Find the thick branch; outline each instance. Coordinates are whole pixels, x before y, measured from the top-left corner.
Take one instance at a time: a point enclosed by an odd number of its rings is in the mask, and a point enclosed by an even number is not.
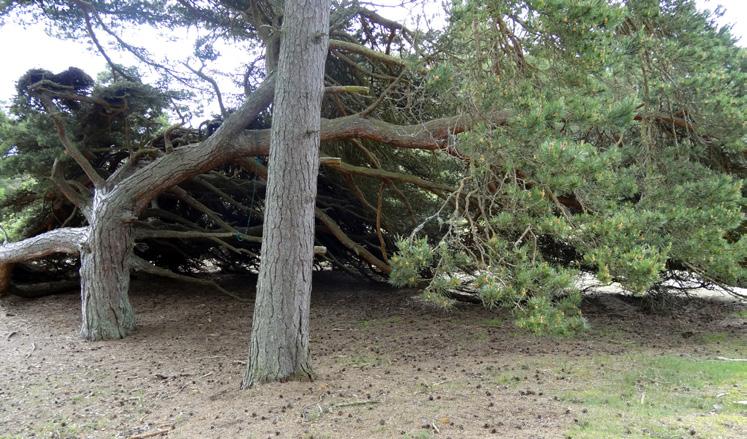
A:
[[[360,54],[370,59],[380,61],[388,64],[392,64],[402,66],[406,65],[403,59],[370,49],[361,45],[340,40],[330,39],[329,42],[329,48],[334,49],[343,50]]]
[[[695,129],[694,125],[686,119],[672,116],[664,114],[652,114],[648,115],[642,114],[638,114],[634,116],[634,120],[639,121],[648,119],[657,121],[662,124],[670,126],[674,126],[692,131],[696,130]]]
[[[0,246],[0,264],[4,264],[27,261],[58,253],[77,254],[80,250],[80,246],[87,237],[89,228],[85,227],[79,227],[77,228],[59,228],[18,242],[10,243]]]
[[[167,189],[185,180],[208,171],[239,157],[265,155],[269,153],[270,130],[244,130],[245,126],[267,107],[273,98],[274,81],[269,77],[256,92],[251,95],[241,108],[230,116],[212,136],[202,142],[178,148],[171,153],[157,159],[123,179],[112,191],[119,192],[134,204],[134,212],[142,210],[152,198]],[[446,149],[448,153],[457,154],[447,148],[449,136],[469,129],[477,121],[467,116],[447,117],[416,125],[402,126],[391,124],[383,121],[363,118],[359,114],[331,120],[323,120],[321,127],[321,141],[330,141],[357,138],[367,139],[396,147],[431,150]],[[508,119],[508,113],[498,113],[491,119],[494,124],[505,124]]]
[[[353,86],[349,85],[347,86],[326,86],[324,90],[325,94],[330,94],[353,93],[367,95],[369,94],[369,87],[361,86]]]
[[[398,125],[379,120],[364,118],[358,115],[352,115],[335,119],[323,119],[321,125],[321,141],[337,141],[357,138],[369,140],[400,148],[412,149],[435,150],[446,149],[449,136],[463,132],[471,128],[477,121],[469,116],[456,116],[437,119],[416,125]],[[233,140],[232,157],[264,155],[269,154],[269,144],[270,130],[246,130]],[[493,117],[492,122],[497,125],[503,125],[508,122],[509,116],[507,112],[499,112]],[[459,152],[447,149],[447,152],[455,154]]]
[[[80,292],[80,280],[62,280],[60,281],[37,282],[29,284],[22,284],[12,283],[10,290],[10,294],[29,299],[38,298],[46,296],[58,294],[64,292]]]
[[[247,100],[238,110],[229,116],[217,131],[205,141],[176,149],[171,153],[158,159],[135,172],[122,181],[115,190],[123,191],[126,197],[132,200],[135,204],[135,210],[138,211],[145,207],[150,199],[164,190],[187,179],[215,168],[228,161],[238,154],[234,144],[231,140],[237,138],[242,129],[267,107],[273,98],[274,90],[274,79],[270,76]]]
[[[333,168],[345,173],[360,175],[387,180],[403,182],[412,184],[428,190],[434,190],[437,192],[454,192],[456,188],[443,184],[432,182],[413,175],[404,174],[380,169],[363,167],[351,165],[334,158],[322,158],[320,164]]]

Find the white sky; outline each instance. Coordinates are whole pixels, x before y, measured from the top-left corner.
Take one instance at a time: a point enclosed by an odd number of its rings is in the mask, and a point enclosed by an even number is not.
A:
[[[92,50],[88,41],[57,40],[48,36],[41,25],[24,28],[12,23],[7,23],[0,28],[0,45],[3,49],[3,58],[6,62],[0,69],[0,104],[4,108],[15,93],[15,81],[30,68],[42,68],[55,72],[64,70],[71,66],[79,67],[93,76],[106,69],[106,63],[98,53]],[[146,46],[158,53],[169,53],[176,58],[185,59],[191,54],[195,33],[179,36],[168,41],[150,29],[137,29],[129,32],[123,37],[129,42]],[[732,31],[741,46],[747,46],[747,0],[696,0],[699,8],[712,10],[721,4],[727,11],[720,21],[721,25],[733,25]],[[386,6],[376,8],[382,15],[395,19],[405,18],[409,25],[414,26],[412,20],[426,12],[432,17],[438,13],[437,1],[429,0],[429,6],[414,7],[415,11]],[[248,48],[222,47],[220,50],[225,59],[234,60],[234,64],[225,69],[221,63],[221,69],[236,73],[241,65],[242,51]],[[134,57],[111,50],[109,54],[117,62],[127,65],[134,64]],[[225,94],[239,94],[241,89],[232,86],[228,77],[220,81]],[[402,0],[379,0],[375,3],[383,5],[397,5]],[[217,113],[217,106],[213,105],[208,109],[208,113]],[[103,32],[99,31],[98,35],[101,40],[105,40]],[[152,44],[155,39],[157,45]]]

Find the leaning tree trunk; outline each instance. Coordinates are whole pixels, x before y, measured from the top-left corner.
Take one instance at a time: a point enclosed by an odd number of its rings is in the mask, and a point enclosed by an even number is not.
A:
[[[242,387],[249,387],[257,383],[293,379],[311,379],[313,375],[309,355],[309,312],[314,245],[314,212],[319,161],[320,125],[320,109],[323,92],[324,65],[328,42],[329,0],[286,0],[283,21],[282,40],[277,73],[268,176],[261,261],[255,304],[248,364]]]
[[[134,312],[128,297],[131,264],[130,260],[133,243],[133,232],[130,224],[124,217],[126,210],[116,202],[116,197],[108,197],[97,190],[94,196],[90,232],[86,241],[81,247],[81,266],[80,270],[82,319],[81,336],[88,340],[103,340],[123,338],[135,329]]]

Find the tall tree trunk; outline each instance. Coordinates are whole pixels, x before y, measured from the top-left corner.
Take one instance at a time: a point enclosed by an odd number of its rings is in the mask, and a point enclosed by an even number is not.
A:
[[[123,338],[134,330],[135,326],[134,312],[128,297],[130,278],[130,259],[133,243],[133,232],[131,226],[124,217],[125,209],[111,199],[97,190],[94,199],[90,230],[87,240],[81,247],[81,266],[80,270],[82,319],[81,336],[89,340],[103,340]]]
[[[260,272],[257,287],[248,364],[242,387],[249,387],[257,383],[295,379],[311,379],[313,375],[309,355],[309,312],[314,245],[314,213],[319,162],[320,124],[320,108],[323,91],[324,67],[328,42],[330,0],[286,0],[283,20],[282,39],[277,73],[272,130]]]

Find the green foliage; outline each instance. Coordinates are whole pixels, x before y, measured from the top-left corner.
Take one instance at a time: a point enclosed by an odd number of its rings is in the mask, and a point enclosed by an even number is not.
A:
[[[398,254],[393,255],[389,262],[392,268],[390,276],[390,282],[397,287],[403,287],[407,286],[412,287],[417,286],[418,282],[422,280],[421,276],[421,272],[431,264],[433,255],[427,239],[421,238],[422,239],[411,240],[403,239],[398,241],[397,245],[399,250]]]
[[[167,96],[155,89],[142,83],[102,76],[97,84],[81,70],[72,67],[58,74],[39,69],[30,70],[19,79],[17,94],[9,115],[0,114],[0,173],[3,177],[3,192],[0,198],[0,221],[8,231],[11,239],[19,239],[64,222],[73,211],[50,179],[50,171],[55,160],[59,161],[65,177],[82,187],[88,182],[78,166],[67,158],[53,123],[38,97],[42,88],[51,94],[53,101],[63,116],[68,134],[82,152],[105,174],[113,172],[129,152],[145,146],[165,125],[163,110]]]
[[[597,268],[599,280],[607,283],[612,281],[612,273],[625,286],[634,292],[643,293],[659,280],[659,275],[664,269],[671,244],[658,233],[666,220],[660,213],[647,211],[636,211],[630,208],[623,208],[606,217],[587,215],[581,217],[582,224],[580,228],[579,247],[584,251],[584,261]]]
[[[547,297],[541,296],[534,296],[529,299],[524,308],[518,311],[517,326],[531,331],[536,334],[547,334],[568,335],[573,334],[586,327],[586,322],[580,315],[578,308],[580,301],[580,295],[565,297],[560,301],[558,305],[553,304]]]
[[[727,30],[717,30],[708,14],[698,12],[691,0],[609,2],[600,0],[540,0],[489,2],[467,0],[454,2],[450,27],[441,41],[441,60],[430,68],[428,85],[461,104],[460,109],[484,122],[478,128],[459,136],[454,147],[469,160],[458,193],[453,194],[438,217],[442,233],[431,237],[430,246],[421,240],[401,241],[397,265],[408,268],[407,277],[432,279],[425,292],[431,299],[463,286],[477,292],[487,307],[504,306],[514,309],[518,326],[539,333],[571,333],[585,326],[577,307],[581,299],[574,286],[575,270],[593,271],[603,282],[617,281],[633,292],[644,294],[652,288],[661,289],[670,272],[689,270],[714,283],[745,285],[746,240],[742,237],[744,214],[742,179],[747,175],[744,155],[747,136],[745,84],[746,51],[735,46]],[[505,110],[512,116],[506,125],[491,124],[491,116]]]

